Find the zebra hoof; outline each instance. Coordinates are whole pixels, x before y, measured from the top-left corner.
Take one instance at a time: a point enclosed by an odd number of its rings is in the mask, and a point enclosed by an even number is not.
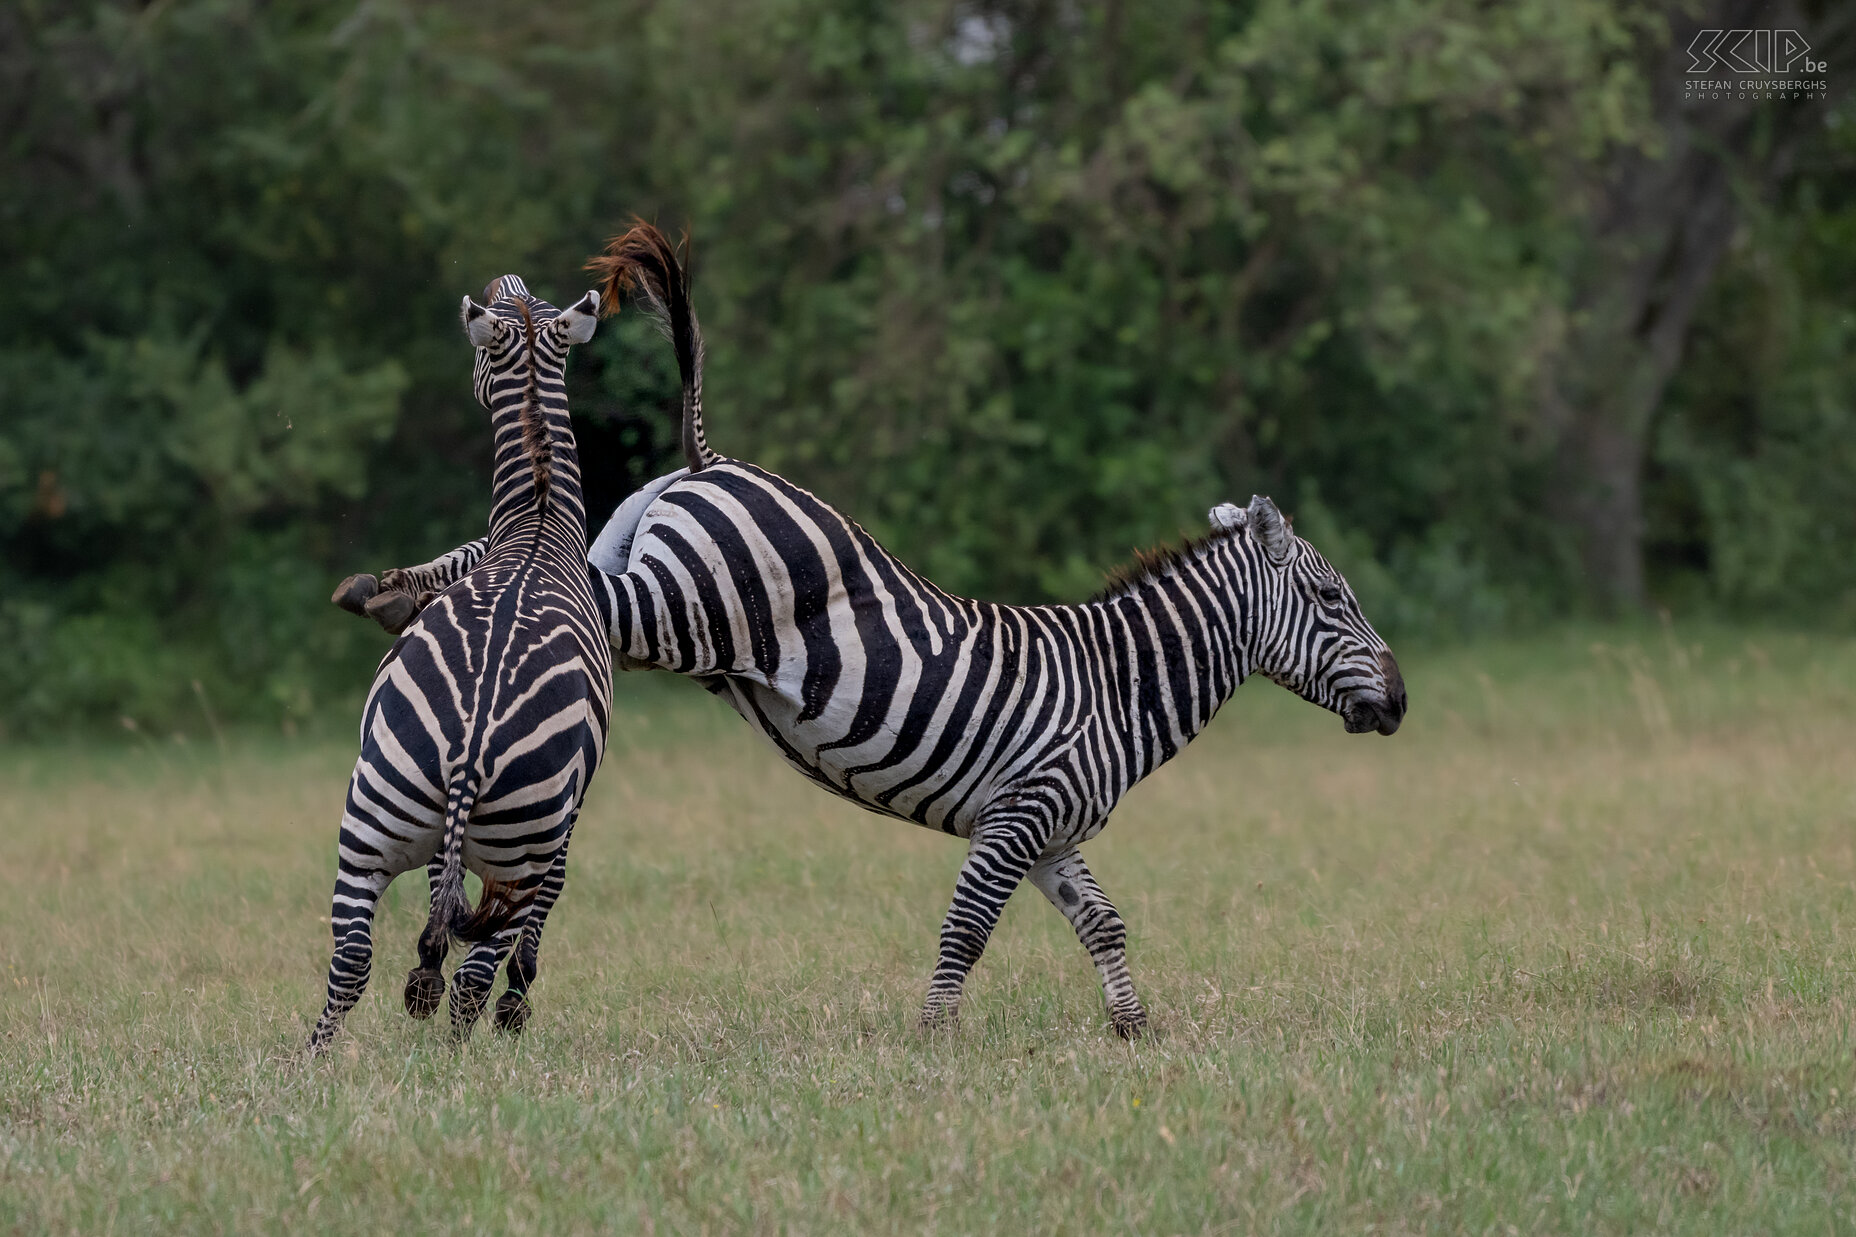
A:
[[[917,1029],[921,1034],[930,1036],[957,1031],[959,1026],[959,1009],[944,1007],[936,1009],[924,1009],[917,1020]]]
[[[524,995],[506,991],[497,1002],[493,1017],[494,1030],[512,1035],[521,1033],[531,1015],[531,1006]]]
[[[1145,1011],[1137,1010],[1132,1013],[1111,1013],[1110,1017],[1112,1030],[1123,1040],[1132,1041],[1143,1037],[1147,1033],[1148,1021]]]
[[[331,596],[332,603],[354,615],[365,615],[367,602],[379,592],[377,581],[371,574],[355,574],[344,579]]]
[[[450,999],[450,1011],[453,1040],[460,1044],[467,1042],[487,1003],[487,993],[479,991],[467,991],[455,984]]]
[[[416,602],[411,595],[402,591],[392,590],[377,594],[364,605],[365,614],[390,633],[398,635],[410,623],[417,611]]]
[[[433,1016],[443,999],[446,985],[442,972],[436,968],[415,968],[409,972],[404,992],[404,1002],[407,1011],[412,1018],[423,1020]]]

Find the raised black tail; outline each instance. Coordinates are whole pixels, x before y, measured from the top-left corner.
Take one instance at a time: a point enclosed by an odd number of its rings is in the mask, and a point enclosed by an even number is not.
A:
[[[688,469],[695,473],[721,458],[707,445],[702,418],[702,376],[705,345],[689,298],[687,263],[656,226],[635,218],[632,228],[608,242],[603,253],[588,260],[585,268],[601,276],[602,311],[608,316],[619,311],[621,292],[633,291],[673,345],[681,379],[683,407],[682,441]],[[682,249],[687,253],[687,235]]]

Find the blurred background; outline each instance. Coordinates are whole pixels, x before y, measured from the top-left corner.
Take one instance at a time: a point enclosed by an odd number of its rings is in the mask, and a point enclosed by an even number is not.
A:
[[[696,299],[709,342],[710,441],[812,487],[947,589],[1004,601],[1081,600],[1135,547],[1202,530],[1209,505],[1269,492],[1348,574],[1381,630],[1408,645],[1662,611],[1848,633],[1856,624],[1856,51],[1856,5],[1463,0],[949,4],[813,0],[571,3],[23,2],[0,6],[0,733],[351,720],[385,637],[327,602],[343,574],[423,560],[483,532],[490,444],[455,306],[507,271],[558,303],[589,285],[578,266],[634,213],[694,235]],[[595,521],[641,480],[677,463],[669,348],[629,312],[576,352],[571,392]],[[1796,28],[1825,69],[1789,98],[1694,89],[1687,50],[1700,28]]]

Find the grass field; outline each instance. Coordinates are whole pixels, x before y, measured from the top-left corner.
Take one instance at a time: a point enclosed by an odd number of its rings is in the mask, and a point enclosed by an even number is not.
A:
[[[1132,928],[1131,962],[1156,1030],[1132,1046],[1109,1034],[1094,973],[1063,920],[1028,889],[1011,903],[952,1033],[926,1038],[912,1028],[961,845],[854,810],[789,775],[740,722],[687,683],[623,678],[611,753],[581,819],[567,894],[550,925],[529,1032],[513,1042],[483,1029],[463,1051],[399,1009],[426,888],[417,874],[391,889],[379,927],[375,982],[330,1056],[307,1067],[295,1055],[322,1000],[333,840],[353,739],[126,740],[117,746],[16,747],[0,755],[0,822],[11,885],[0,902],[0,1228],[22,1231],[1087,1232],[1836,1232],[1856,1227],[1856,641],[1713,629],[1580,632],[1407,659],[1413,713],[1395,738],[1361,737],[1264,682],[1246,687],[1203,740],[1131,796],[1087,853]]]

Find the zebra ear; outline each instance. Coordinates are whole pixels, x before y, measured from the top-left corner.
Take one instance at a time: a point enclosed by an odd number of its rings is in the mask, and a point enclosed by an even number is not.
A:
[[[1273,565],[1281,567],[1288,562],[1293,548],[1293,534],[1273,501],[1265,496],[1253,495],[1247,511],[1247,523],[1266,556]]]
[[[563,341],[570,345],[584,343],[592,337],[597,327],[599,303],[599,292],[590,291],[572,306],[562,312],[557,320]]]
[[[461,318],[467,334],[473,345],[479,348],[489,347],[495,339],[499,330],[499,323],[485,308],[477,304],[467,295],[461,301]]]
[[[1244,509],[1228,502],[1212,508],[1208,514],[1209,521],[1213,529],[1234,533],[1239,532],[1245,527],[1248,521],[1248,514]]]

